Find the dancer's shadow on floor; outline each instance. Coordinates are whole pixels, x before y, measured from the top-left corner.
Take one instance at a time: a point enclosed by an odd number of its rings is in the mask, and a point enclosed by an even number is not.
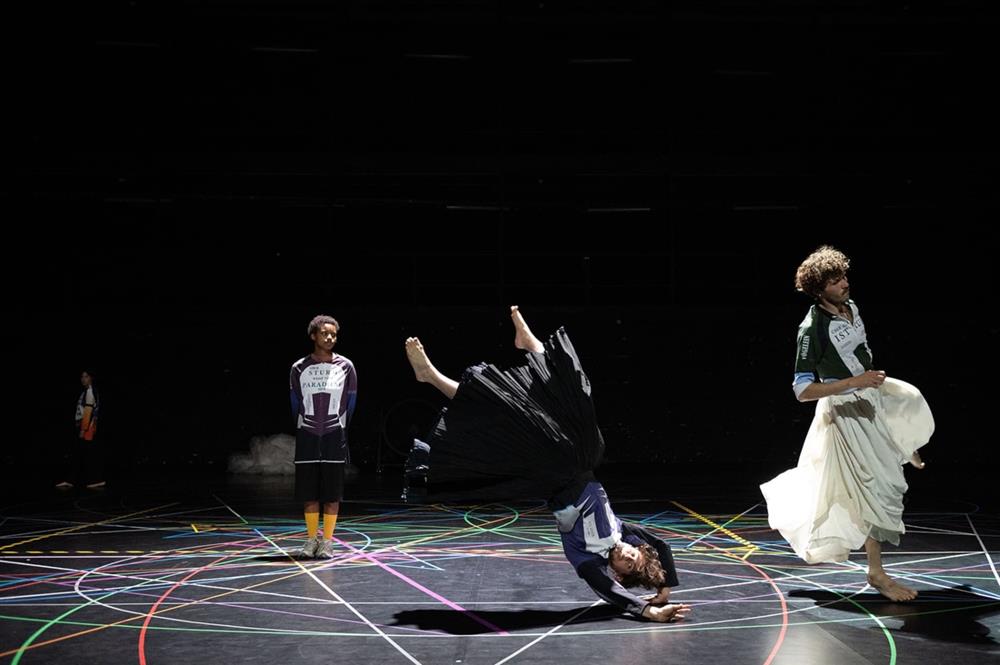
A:
[[[871,613],[881,618],[889,617],[901,620],[903,625],[892,630],[921,636],[940,641],[989,645],[998,643],[990,634],[990,628],[977,620],[1000,612],[1000,600],[977,595],[966,584],[948,589],[920,590],[917,600],[906,602],[893,602],[874,592],[845,597],[832,592],[816,590],[800,590],[789,593],[789,597],[813,599],[821,607],[859,614]]]
[[[471,635],[497,632],[486,623],[509,632],[553,627],[568,623],[576,614],[581,615],[567,625],[577,625],[608,620],[616,618],[627,620],[635,618],[610,605],[600,605],[581,613],[587,607],[580,607],[564,610],[541,610],[533,609],[511,610],[491,610],[470,612],[482,621],[482,623],[467,614],[457,610],[443,609],[423,609],[402,611],[395,614],[393,626],[413,626],[421,630],[440,631],[454,635]]]
[[[249,560],[256,562],[267,563],[284,563],[288,564],[296,561],[300,561],[306,563],[330,563],[331,560],[318,559],[313,557],[306,557],[292,552],[287,554],[262,554],[253,556]]]

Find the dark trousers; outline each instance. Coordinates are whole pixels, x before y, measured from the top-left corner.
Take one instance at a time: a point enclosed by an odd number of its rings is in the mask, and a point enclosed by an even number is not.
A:
[[[64,457],[64,463],[60,480],[66,480],[78,486],[105,480],[104,475],[104,451],[103,441],[99,436],[95,436],[93,440],[87,441],[74,434],[74,439],[70,441]]]

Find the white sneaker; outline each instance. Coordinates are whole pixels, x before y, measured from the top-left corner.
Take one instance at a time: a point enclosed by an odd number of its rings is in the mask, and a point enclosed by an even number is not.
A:
[[[316,557],[318,558],[328,560],[334,558],[334,544],[333,540],[324,540],[321,541]]]
[[[316,558],[322,544],[322,536],[318,534],[313,538],[307,539],[300,550],[299,557],[311,559]]]

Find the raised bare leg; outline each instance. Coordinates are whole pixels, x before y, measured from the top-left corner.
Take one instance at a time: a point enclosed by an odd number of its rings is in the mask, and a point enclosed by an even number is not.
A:
[[[447,398],[452,399],[456,393],[459,384],[437,370],[431,363],[419,339],[415,337],[409,337],[404,344],[407,357],[415,373],[417,381],[429,383],[443,393]]]
[[[515,330],[515,339],[514,343],[516,348],[539,353],[544,351],[544,347],[541,341],[531,332],[519,310],[518,306],[511,306],[511,316]]]

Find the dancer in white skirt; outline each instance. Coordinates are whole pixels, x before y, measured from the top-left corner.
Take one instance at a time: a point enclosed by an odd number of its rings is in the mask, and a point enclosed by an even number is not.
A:
[[[799,329],[793,389],[800,402],[818,400],[814,417],[803,446],[797,466],[760,486],[766,500],[770,526],[779,531],[801,558],[809,563],[847,561],[850,551],[864,546],[868,560],[868,583],[892,601],[913,600],[918,592],[889,577],[882,566],[881,542],[897,545],[905,529],[902,519],[903,496],[907,489],[902,467],[907,461],[917,468],[925,467],[916,450],[928,441],[934,429],[933,415],[918,389],[875,370],[858,306],[850,299],[847,275],[849,259],[836,249],[825,245],[811,254],[797,269],[796,288],[816,298]]]

